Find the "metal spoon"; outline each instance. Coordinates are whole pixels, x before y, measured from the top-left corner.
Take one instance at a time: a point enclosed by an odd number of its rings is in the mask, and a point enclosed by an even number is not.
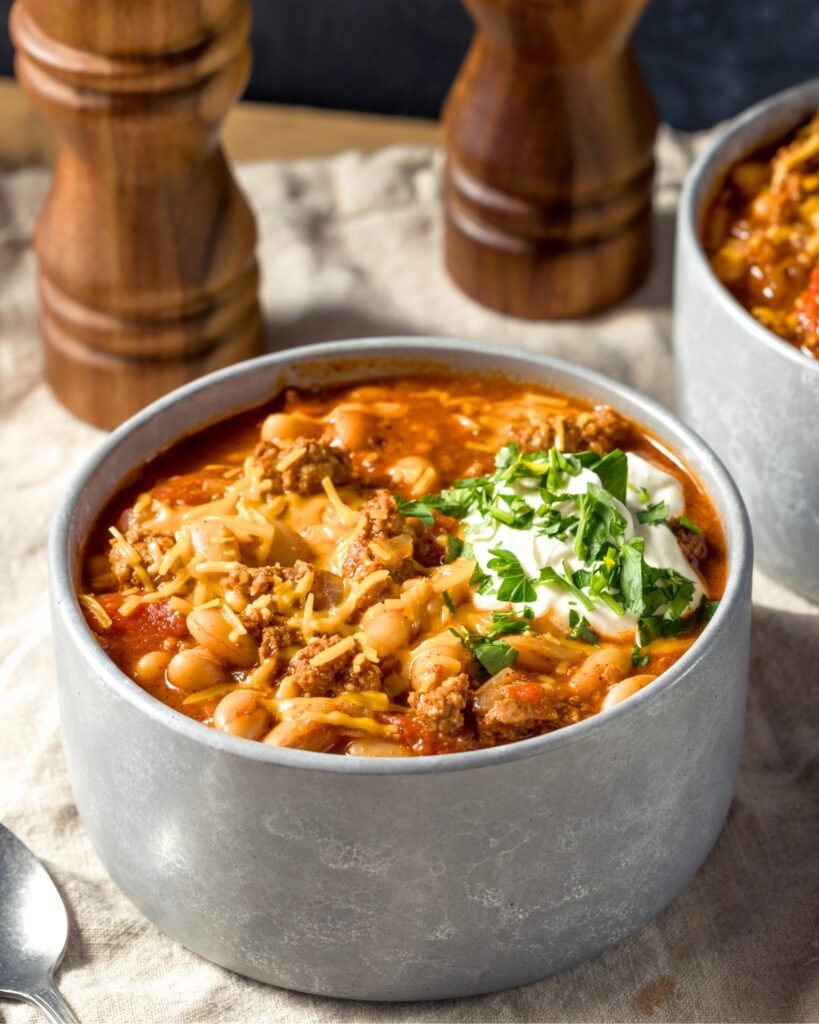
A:
[[[23,843],[0,824],[0,994],[34,1003],[54,1024],[78,1024],[76,1018],[57,990],[53,975],[63,956],[68,936],[68,919],[61,896],[45,869]]]

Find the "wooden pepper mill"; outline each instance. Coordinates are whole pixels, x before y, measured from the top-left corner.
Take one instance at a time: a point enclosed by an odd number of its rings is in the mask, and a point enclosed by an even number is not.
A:
[[[453,279],[466,293],[486,306],[517,316],[537,319],[581,316],[610,306],[637,287],[650,264],[651,210],[656,113],[628,40],[646,0],[463,0],[477,24],[477,32],[444,110],[447,142],[445,263]]]
[[[197,375],[258,353],[262,339],[253,215],[234,181],[217,139],[221,121],[244,87],[250,69],[249,0],[16,0],[10,26],[17,49],[16,71],[22,85],[51,122],[61,142],[52,185],[35,231],[47,376],[59,399],[78,416],[101,427],[112,427],[156,397]]]

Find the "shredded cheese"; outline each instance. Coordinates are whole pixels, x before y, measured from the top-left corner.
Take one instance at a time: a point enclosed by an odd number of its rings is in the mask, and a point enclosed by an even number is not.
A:
[[[296,447],[279,459],[275,467],[278,472],[283,472],[302,458],[306,453],[307,449],[303,447]]]
[[[349,636],[311,658],[309,664],[314,667],[318,667],[336,660],[355,648],[355,639],[351,636]]]
[[[342,501],[332,481],[329,477],[324,477],[321,482],[323,488],[340,522],[346,525],[353,526],[359,525],[362,519],[360,514]]]
[[[97,599],[91,595],[85,594],[79,594],[79,600],[82,606],[86,608],[93,617],[103,629],[109,628],[112,624],[111,618]]]

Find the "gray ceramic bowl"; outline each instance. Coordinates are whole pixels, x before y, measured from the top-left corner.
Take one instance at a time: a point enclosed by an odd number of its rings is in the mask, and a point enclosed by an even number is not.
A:
[[[819,108],[819,79],[755,105],[723,130],[689,172],[679,207],[675,279],[675,344],[680,414],[707,440],[731,471],[747,504],[753,526],[758,564],[768,573],[813,600],[819,602],[819,361],[809,358],[762,326],[741,306],[713,274],[700,241],[700,228],[707,208],[728,171],[739,160],[764,143],[776,141]]]
[[[311,347],[268,356],[206,377],[161,400],[117,430],[80,473],[55,521],[50,552],[54,635],[65,751],[78,809],[103,863],[121,889],[157,926],[199,954],[241,974],[289,988],[342,997],[399,1000],[465,996],[529,982],[603,950],[660,912],[690,880],[715,841],[731,800],[743,727],[749,636],[751,539],[742,501],[722,466],[700,440],[659,406],[597,375],[536,355],[448,341],[385,339]],[[334,382],[420,369],[483,370],[490,368],[610,403],[649,426],[691,465],[716,502],[728,537],[730,572],[725,599],[705,634],[659,682],[609,712],[553,734],[494,749],[406,760],[367,760],[274,748],[217,733],[179,715],[144,693],[109,661],[84,624],[74,593],[82,544],[100,507],[131,471],[182,434],[274,396],[284,385]]]

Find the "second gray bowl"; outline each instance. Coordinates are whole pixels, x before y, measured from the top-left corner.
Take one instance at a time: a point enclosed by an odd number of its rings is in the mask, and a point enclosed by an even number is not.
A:
[[[703,218],[724,177],[733,165],[765,143],[777,141],[812,114],[819,105],[819,79],[782,93],[750,109],[723,130],[690,171],[681,198],[678,221],[675,281],[675,347],[679,406],[682,417],[702,435],[726,463],[747,503],[754,533],[757,562],[764,571],[814,601],[819,601],[819,361],[809,358],[762,326],[726,289],[712,271],[700,240]]]

